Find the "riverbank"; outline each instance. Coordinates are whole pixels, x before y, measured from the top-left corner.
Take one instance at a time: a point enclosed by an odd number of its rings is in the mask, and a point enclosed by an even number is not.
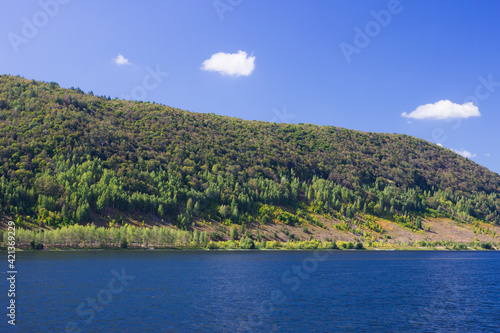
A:
[[[462,251],[466,252],[477,251],[500,251],[500,247],[485,248],[481,247],[454,248],[446,247],[430,247],[408,246],[384,247],[364,247],[356,249],[342,248],[332,248],[316,247],[318,248],[310,247],[306,248],[294,247],[285,247],[267,248],[256,247],[251,249],[237,248],[230,248],[184,247],[156,247],[152,248],[138,247],[129,247],[125,248],[117,247],[55,247],[39,249],[27,248],[16,248],[17,252],[60,251],[144,251],[222,251],[310,251],[314,250],[325,251],[411,251]],[[1,247],[0,251],[6,251],[6,247]]]
[[[207,233],[196,230],[190,231],[164,227],[142,228],[127,226],[116,228],[97,227],[93,225],[75,225],[56,229],[45,229],[31,230],[20,228],[16,230],[14,241],[12,233],[4,232],[1,238],[0,247],[6,248],[7,244],[14,243],[16,248],[35,250],[60,249],[128,249],[220,250],[252,249],[271,250],[353,250],[371,249],[376,250],[491,250],[500,249],[500,242],[479,240],[476,236],[473,240],[464,241],[448,240],[411,240],[403,241],[394,239],[386,235],[376,240],[372,237],[356,237],[351,240],[326,237],[322,239],[317,239],[311,234],[309,240],[299,239],[290,234],[288,240],[283,240],[274,234],[261,234],[258,229],[256,233],[247,230],[243,233],[235,232],[233,227],[229,230]]]

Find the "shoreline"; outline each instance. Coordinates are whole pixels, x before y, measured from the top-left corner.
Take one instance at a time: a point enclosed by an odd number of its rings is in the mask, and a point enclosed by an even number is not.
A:
[[[257,251],[281,251],[285,252],[294,251],[301,252],[306,251],[310,251],[349,252],[372,252],[411,251],[427,251],[442,252],[446,251],[461,252],[498,252],[500,249],[460,249],[438,248],[405,247],[387,248],[375,248],[375,247],[359,249],[323,249],[319,248],[313,249],[300,249],[280,248],[270,249],[266,248],[244,249],[210,249],[199,247],[201,248],[188,248],[180,247],[176,248],[172,247],[173,248],[61,248],[39,249],[32,249],[16,248],[16,252],[82,252],[87,251],[91,252],[96,251],[173,251],[177,252],[204,251],[224,252]],[[7,252],[7,250],[2,248],[0,252]]]

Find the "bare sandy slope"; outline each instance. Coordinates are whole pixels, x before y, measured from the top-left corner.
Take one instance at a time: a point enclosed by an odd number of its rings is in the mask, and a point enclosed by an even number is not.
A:
[[[370,239],[377,241],[385,240],[388,243],[393,244],[423,241],[428,241],[449,240],[459,242],[470,242],[476,239],[481,242],[500,242],[500,227],[483,223],[479,224],[484,231],[489,230],[496,232],[497,237],[490,234],[474,233],[474,225],[460,224],[454,221],[447,219],[433,219],[423,220],[423,228],[429,230],[421,230],[416,232],[390,221],[381,219],[376,222],[384,228],[384,233],[379,233],[361,228],[361,234],[356,234],[351,232],[347,232],[335,229],[334,225],[342,222],[334,219],[330,220],[319,217],[318,219],[325,225],[325,229],[313,224],[294,226],[275,224],[263,225],[256,223],[247,226],[247,229],[252,229],[253,236],[257,235],[256,229],[259,229],[261,235],[265,240],[270,240],[274,239],[274,232],[277,236],[277,240],[286,241],[291,238],[282,230],[288,231],[289,235],[293,233],[295,240],[308,240],[312,238],[320,240],[354,241],[358,240],[365,241],[364,232],[371,233]],[[229,239],[229,227],[213,222],[210,225],[206,224],[196,223],[196,229],[210,232],[218,232],[224,235],[224,239]],[[359,227],[352,223],[349,224],[355,230]],[[308,228],[304,232],[304,226]]]

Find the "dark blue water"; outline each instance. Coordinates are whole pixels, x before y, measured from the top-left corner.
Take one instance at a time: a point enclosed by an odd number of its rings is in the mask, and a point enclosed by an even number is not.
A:
[[[42,252],[18,252],[17,303],[18,318],[14,331],[29,332],[272,332],[500,332],[500,252],[367,252],[359,251],[309,252],[259,251],[237,252],[110,251],[88,252]],[[3,313],[0,331],[13,331]],[[1,284],[2,304],[6,304],[7,284]]]

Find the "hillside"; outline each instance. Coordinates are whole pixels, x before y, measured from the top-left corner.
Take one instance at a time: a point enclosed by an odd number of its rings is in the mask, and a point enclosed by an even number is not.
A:
[[[225,225],[283,225],[294,227],[310,225],[327,231],[328,221],[354,229],[355,224],[365,231],[377,232],[378,219],[383,219],[415,232],[425,230],[425,222],[432,218],[447,218],[467,225],[500,224],[500,176],[452,151],[407,135],[367,133],[331,126],[276,124],[185,111],[158,104],[118,100],[86,94],[77,88],[63,89],[56,83],[45,83],[2,74],[0,81],[0,213],[26,226],[58,226],[92,222],[120,224],[138,214],[145,224],[170,223],[182,229],[197,228],[208,221]]]

